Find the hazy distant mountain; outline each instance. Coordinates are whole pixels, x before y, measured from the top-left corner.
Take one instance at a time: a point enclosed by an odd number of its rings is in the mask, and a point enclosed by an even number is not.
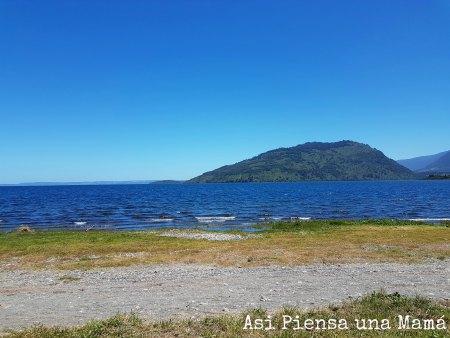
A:
[[[401,160],[397,161],[397,162],[411,170],[422,173],[427,172],[431,173],[450,172],[450,150],[432,155],[424,156],[408,159]]]
[[[432,155],[422,156],[409,159],[405,159],[399,160],[397,162],[402,165],[413,171],[418,171],[426,167],[434,162],[447,153],[449,151],[445,151],[440,153]]]
[[[420,171],[429,172],[450,172],[450,151],[447,151],[446,153],[435,161],[428,165]]]
[[[83,185],[114,185],[147,184],[154,182],[149,180],[135,180],[133,181],[97,181],[75,182],[29,182],[13,184],[0,184],[0,186],[60,186]]]
[[[181,184],[186,182],[183,180],[156,180],[158,181],[153,181],[149,183],[151,184]]]
[[[385,156],[382,152],[367,145],[351,141],[342,141],[333,143],[312,142],[288,148],[281,148],[269,151],[247,160],[242,161],[232,165],[227,165],[194,178],[190,182],[208,183],[217,182],[283,182],[309,180],[366,180],[389,179],[408,179],[416,177],[410,170],[400,165],[395,161]]]

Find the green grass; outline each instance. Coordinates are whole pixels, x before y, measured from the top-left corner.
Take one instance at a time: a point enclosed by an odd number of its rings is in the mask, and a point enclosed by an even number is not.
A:
[[[416,222],[381,220],[359,221],[327,221],[307,221],[277,222],[264,225],[259,237],[236,241],[223,242],[167,237],[161,236],[156,232],[134,231],[130,232],[110,231],[41,231],[4,233],[0,234],[0,264],[5,264],[13,269],[25,268],[87,269],[97,267],[123,266],[137,264],[193,263],[232,266],[294,265],[316,263],[337,263],[369,261],[383,262],[388,261],[413,263],[431,259],[445,260],[450,257],[450,229],[448,224],[437,225],[421,224]]]
[[[286,308],[272,314],[272,324],[277,329],[268,331],[262,330],[243,330],[246,316],[250,315],[251,319],[260,318],[266,318],[267,312],[262,309],[255,309],[236,315],[211,316],[198,320],[178,320],[154,322],[145,322],[135,315],[120,315],[101,321],[96,320],[79,327],[48,327],[38,326],[22,331],[11,332],[9,336],[18,338],[45,337],[139,337],[286,337],[371,337],[375,336],[392,337],[449,337],[450,330],[397,330],[397,315],[408,315],[420,319],[432,319],[436,320],[443,316],[447,322],[450,317],[450,309],[448,304],[439,303],[422,297],[409,297],[396,294],[388,294],[381,292],[376,292],[357,300],[350,301],[338,306],[331,306],[324,308],[305,311],[293,308]],[[345,319],[348,324],[348,330],[332,330],[294,331],[292,326],[287,330],[282,330],[283,325],[282,320],[282,315],[298,316],[300,323],[304,323],[305,319]],[[363,331],[357,330],[354,319],[388,319],[392,327],[388,330],[375,330]]]
[[[387,227],[410,226],[430,226],[429,223],[415,221],[403,220],[381,219],[371,219],[367,220],[325,220],[303,221],[279,221],[266,224],[266,232],[277,232],[281,231],[294,232],[298,231],[319,232],[324,232],[338,229],[344,227],[348,228],[351,227],[372,226]],[[446,227],[446,222],[433,225],[431,226],[440,227]]]

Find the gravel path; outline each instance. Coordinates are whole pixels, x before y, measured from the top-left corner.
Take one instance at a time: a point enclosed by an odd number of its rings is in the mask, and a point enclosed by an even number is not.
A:
[[[384,289],[389,292],[398,292],[411,295],[418,294],[439,299],[449,298],[450,261],[441,261],[418,265],[382,264],[311,265],[294,267],[228,268],[190,265],[166,266],[139,266],[81,271],[0,271],[0,330],[25,327],[34,324],[58,325],[80,324],[90,319],[107,317],[117,313],[133,311],[148,319],[165,319],[179,317],[195,317],[212,314],[243,311],[249,308],[260,307],[276,309],[286,305],[305,308],[339,302],[350,297],[357,297],[374,290]]]

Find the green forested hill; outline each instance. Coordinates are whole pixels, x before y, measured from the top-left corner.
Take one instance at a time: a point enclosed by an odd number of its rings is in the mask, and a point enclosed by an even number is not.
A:
[[[281,148],[269,151],[247,160],[242,161],[232,165],[227,165],[193,178],[190,182],[206,183],[221,182],[289,182],[307,180],[347,180],[408,179],[416,177],[410,170],[400,165],[395,161],[385,156],[382,152],[367,145],[351,141],[341,141],[333,143],[312,142],[288,148]]]

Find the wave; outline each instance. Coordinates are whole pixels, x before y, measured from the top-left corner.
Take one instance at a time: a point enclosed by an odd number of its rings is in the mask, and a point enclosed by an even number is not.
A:
[[[153,223],[157,223],[170,222],[174,221],[174,218],[156,218],[152,219],[147,219],[146,222]]]
[[[83,221],[78,221],[73,223],[75,224],[73,225],[82,226],[87,224],[87,222]]]
[[[194,218],[196,218],[198,222],[203,223],[219,223],[228,221],[233,220],[237,219],[236,218],[235,216],[198,216]]]
[[[410,221],[425,222],[437,222],[446,221],[450,221],[450,218],[409,218],[411,219],[406,219]]]
[[[292,221],[296,221],[297,220],[302,221],[306,221],[311,220],[311,217],[299,217],[296,216],[288,218]]]

